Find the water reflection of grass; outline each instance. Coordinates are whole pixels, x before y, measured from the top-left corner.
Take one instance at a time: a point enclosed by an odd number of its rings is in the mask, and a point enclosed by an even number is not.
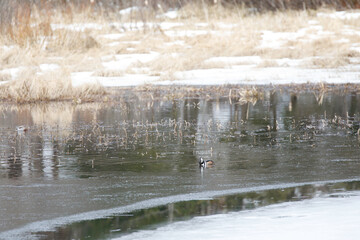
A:
[[[34,104],[24,104],[16,105],[12,104],[0,105],[0,109],[4,114],[9,111],[14,112],[20,113],[26,118],[30,118],[34,126],[30,128],[36,133],[36,131],[42,128],[45,128],[55,136],[53,137],[64,137],[73,134],[73,125],[74,117],[75,113],[84,112],[91,112],[95,114],[90,114],[86,117],[86,121],[90,122],[95,121],[96,123],[96,113],[101,109],[105,107],[105,103],[89,103],[77,104],[66,102],[50,102],[52,103]],[[106,106],[111,106],[111,103],[107,103]]]
[[[216,87],[191,87],[177,88],[161,87],[154,89],[150,87],[140,88],[133,91],[121,90],[111,97],[108,102],[79,104],[69,103],[34,104],[16,105],[1,105],[1,110],[4,114],[10,111],[21,115],[27,122],[19,122],[23,125],[33,125],[25,136],[39,136],[44,139],[50,135],[52,142],[66,143],[60,151],[69,154],[97,154],[101,153],[110,154],[114,151],[134,151],[138,158],[157,159],[163,158],[162,147],[168,144],[194,146],[198,144],[205,144],[224,143],[238,145],[247,144],[251,146],[275,146],[280,147],[285,144],[307,144],[312,147],[316,147],[316,137],[327,131],[340,130],[352,135],[358,135],[359,127],[359,118],[356,107],[358,86],[351,85],[338,87],[327,86],[321,85],[312,86],[310,90],[285,87],[280,89],[264,88],[245,88],[240,86]],[[212,117],[204,121],[197,118],[202,114],[221,107],[230,111],[231,117],[224,122]],[[241,91],[249,91],[253,95],[262,97],[251,104],[241,102]],[[348,101],[346,115],[339,114],[337,102]],[[311,92],[321,92],[324,96],[321,103]],[[284,98],[288,98],[290,108],[282,109],[284,104]],[[283,115],[277,117],[278,111],[283,111]],[[116,113],[109,111],[116,106]],[[77,119],[81,119],[82,123],[77,123]],[[333,97],[337,103],[331,101]]]
[[[197,216],[202,216],[232,212],[235,211],[248,210],[273,204],[292,201],[297,201],[322,196],[328,196],[334,193],[337,197],[341,192],[359,190],[360,188],[360,182],[355,181],[353,182],[345,182],[325,184],[306,185],[297,187],[251,192],[225,196],[220,196],[213,199],[205,200],[193,200],[189,201],[172,203],[147,209],[136,210],[132,212],[115,214],[106,218],[79,222],[58,228],[53,232],[43,232],[35,233],[43,236],[43,239],[58,239],[62,238],[71,239],[75,237],[82,238],[90,236],[93,239],[99,239],[111,237],[116,237],[136,231],[144,229],[153,229],[165,224],[173,222],[187,220]]]

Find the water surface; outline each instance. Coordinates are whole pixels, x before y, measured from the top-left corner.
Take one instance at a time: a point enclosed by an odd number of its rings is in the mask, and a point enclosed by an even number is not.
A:
[[[235,89],[230,93],[213,92],[197,95],[164,94],[160,92],[140,92],[119,91],[116,97],[105,103],[28,105],[18,106],[3,104],[0,110],[0,231],[14,236],[24,230],[47,233],[57,224],[63,225],[152,207],[173,202],[199,199],[239,192],[252,192],[263,189],[280,189],[292,184],[299,186],[315,182],[345,182],[358,180],[360,163],[359,157],[359,95],[354,91],[304,91],[290,89],[261,89],[257,98],[237,94]],[[215,167],[200,170],[197,162],[200,157],[215,160]],[[20,126],[25,126],[25,131],[18,128]]]

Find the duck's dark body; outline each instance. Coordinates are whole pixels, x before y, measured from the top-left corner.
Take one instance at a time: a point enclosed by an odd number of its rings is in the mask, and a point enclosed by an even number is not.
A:
[[[209,167],[213,167],[215,165],[214,161],[210,160],[206,160],[206,161],[201,157],[199,161],[199,167],[204,168]]]

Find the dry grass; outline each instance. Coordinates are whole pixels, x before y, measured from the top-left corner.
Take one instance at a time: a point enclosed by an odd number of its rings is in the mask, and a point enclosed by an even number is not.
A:
[[[146,64],[151,68],[152,72],[162,72],[162,73],[166,72],[173,73],[179,71],[183,71],[187,70],[196,69],[200,67],[202,65],[203,61],[207,59],[206,53],[201,52],[192,54],[188,53],[190,52],[186,52],[178,55],[168,54],[162,54],[161,56],[154,60]]]
[[[71,96],[73,99],[74,97],[77,99],[75,99],[77,103],[92,101],[94,101],[94,99],[99,99],[99,97],[106,95],[107,92],[104,87],[100,84],[98,83],[94,84],[87,83],[89,84],[83,84],[77,87],[73,88],[73,90]],[[100,98],[103,99],[105,98]]]
[[[12,79],[12,76],[10,74],[6,73],[0,73],[0,82],[4,81],[8,81]]]
[[[360,53],[351,49],[354,43],[360,42],[360,36],[356,34],[344,34],[344,29],[359,29],[360,24],[358,20],[343,20],[317,16],[318,11],[289,10],[283,11],[254,12],[242,6],[236,5],[229,7],[220,4],[204,5],[202,1],[191,1],[179,10],[178,18],[166,21],[183,23],[170,29],[175,35],[170,34],[167,29],[161,29],[160,24],[163,18],[158,18],[157,13],[162,13],[163,9],[159,8],[155,11],[145,7],[140,11],[135,11],[126,16],[120,16],[114,11],[107,12],[100,9],[95,13],[92,7],[75,8],[72,4],[60,11],[55,9],[40,10],[33,6],[30,14],[24,9],[6,34],[0,36],[0,45],[12,46],[0,52],[0,69],[15,67],[22,67],[33,70],[22,73],[18,79],[0,87],[0,96],[4,99],[13,99],[18,102],[51,101],[58,99],[89,99],[89,97],[103,94],[104,89],[87,86],[81,89],[71,88],[70,72],[93,71],[93,76],[110,77],[120,77],[124,75],[124,71],[105,69],[102,64],[105,55],[159,52],[159,58],[146,63],[137,63],[125,70],[126,73],[142,73],[168,80],[175,78],[173,73],[195,69],[220,68],[232,67],[229,63],[205,61],[212,57],[259,56],[266,60],[259,64],[259,68],[279,66],[275,59],[283,58],[298,59],[306,58],[311,60],[304,62],[304,67],[333,68],[344,66],[350,63],[350,58],[360,57]],[[280,40],[284,43],[278,49],[261,47],[264,30],[276,33],[296,33],[305,28],[308,29],[305,36]],[[57,63],[63,71],[43,74],[39,71],[39,65],[45,63]],[[80,31],[65,25],[75,23],[85,24],[92,23],[103,28],[90,28]],[[117,39],[108,39],[100,36],[113,33],[124,35]],[[205,34],[186,35],[180,33],[202,30]],[[309,21],[316,21],[322,29],[310,28]],[[127,21],[131,23],[131,30],[118,26]],[[0,81],[9,81],[9,75],[1,74]],[[137,28],[137,23],[146,23],[147,29]],[[148,22],[156,23],[150,29]],[[63,25],[54,29],[54,23]],[[323,12],[332,12],[327,9],[319,9]],[[321,34],[325,31],[333,32],[331,34]],[[318,37],[309,38],[310,34]],[[172,44],[177,41],[182,44]]]
[[[262,100],[264,97],[264,92],[254,87],[252,88],[245,88],[238,91],[239,95],[239,102],[242,104],[250,102],[250,104],[251,102],[254,106],[258,100]]]
[[[209,19],[209,26],[204,29],[213,30],[217,22],[224,22],[228,21],[233,23],[238,19],[240,23],[233,27],[230,30],[226,29],[219,30],[219,34],[208,33],[208,34],[191,37],[173,37],[172,40],[177,40],[184,41],[184,46],[171,46],[155,50],[161,52],[159,58],[147,64],[150,68],[152,73],[157,72],[163,75],[173,75],[174,72],[195,69],[212,67],[204,61],[210,57],[225,56],[251,56],[256,55],[269,59],[258,66],[261,67],[272,67],[278,65],[272,59],[284,58],[297,59],[319,56],[324,56],[339,59],[330,64],[331,67],[344,64],[348,61],[346,58],[355,55],[354,51],[350,49],[351,43],[357,41],[355,39],[349,42],[338,41],[344,36],[335,32],[341,30],[343,24],[329,24],[333,29],[335,35],[330,38],[325,36],[314,40],[301,38],[294,40],[285,40],[284,46],[278,49],[268,48],[258,48],[262,35],[261,31],[266,30],[276,32],[296,32],[303,28],[308,27],[308,22],[317,18],[316,12],[308,11],[297,11],[271,12],[260,14],[249,15],[241,9],[233,10],[231,14],[227,14],[228,9],[215,12],[220,6],[214,6],[208,9]],[[192,5],[187,8],[183,8],[180,12],[180,18],[188,20],[193,18],[197,21],[205,20],[205,16],[201,8]],[[141,48],[154,49],[153,43],[144,43],[140,44]],[[315,67],[330,67],[325,64],[317,63]],[[182,28],[177,26],[178,32],[187,28],[190,26],[186,25]],[[229,65],[222,64],[218,64],[229,67]],[[318,31],[314,31],[315,36]],[[227,13],[222,15],[219,13]],[[342,20],[337,19],[338,22]]]
[[[71,81],[70,83],[69,79],[57,78],[58,75],[55,74],[51,76],[38,76],[35,70],[30,71],[25,71],[20,73],[19,78],[13,81],[8,83],[1,86],[1,92],[0,96],[4,99],[15,99],[16,102],[26,102],[45,101],[49,101],[58,99],[62,99],[67,97],[67,93],[71,92],[72,88]]]
[[[146,34],[137,32],[137,34],[129,33],[130,36],[126,35],[126,36],[119,39],[119,43],[115,46],[108,49],[110,54],[133,54],[137,53],[142,54],[153,52],[163,51],[165,42],[166,42],[166,37],[159,34]],[[133,35],[133,39],[131,38]]]
[[[63,29],[60,29],[53,32],[53,36],[51,40],[49,40],[46,46],[48,52],[55,52],[62,51],[66,50],[74,52],[85,52],[91,49],[100,47],[100,44],[93,38],[89,32],[81,32]]]
[[[122,54],[129,54],[134,52],[128,49],[136,49],[138,44],[134,44],[119,42],[117,45],[111,48],[108,48],[108,54],[115,54],[113,55]]]
[[[103,70],[103,67],[101,58],[98,52],[90,52],[89,50],[88,54],[81,53],[77,54],[69,53],[65,58],[60,61],[60,65],[64,67],[69,72],[99,71]]]
[[[97,71],[96,71],[92,74],[93,76],[104,77],[120,77],[124,76],[125,72],[121,70],[99,70]]]
[[[14,43],[22,47],[28,47],[34,45],[40,45],[44,44],[45,37],[51,36],[52,31],[50,25],[50,16],[46,14],[31,14],[31,9],[25,5],[23,8],[19,8],[17,18],[13,20],[16,21],[16,24],[8,25],[4,34],[4,30],[3,30],[2,42],[9,43]]]
[[[229,68],[230,66],[230,65],[221,61],[204,61],[200,67],[202,69],[208,69],[221,68],[219,69]]]
[[[39,64],[40,63],[40,59],[44,58],[43,52],[39,49],[35,47],[33,48],[24,48],[17,46],[15,46],[11,48],[3,51],[0,51],[0,68],[10,68],[22,66],[34,66]]]
[[[132,46],[142,52],[147,52],[139,49],[155,50],[161,53],[159,58],[145,65],[150,68],[152,74],[157,73],[162,76],[167,75],[172,76],[174,72],[194,69],[215,67],[220,66],[229,68],[229,64],[209,64],[205,62],[207,58],[219,56],[251,56],[256,55],[268,59],[257,67],[271,67],[278,66],[274,59],[285,58],[298,59],[322,56],[326,58],[326,61],[315,59],[310,67],[325,68],[331,68],[346,65],[349,61],[349,57],[353,57],[360,54],[350,48],[352,44],[358,42],[357,35],[346,36],[349,42],[340,40],[345,37],[341,32],[344,28],[344,21],[340,19],[332,19],[328,22],[323,19],[317,17],[317,11],[297,11],[269,12],[262,14],[250,14],[242,9],[230,10],[217,6],[213,6],[208,9],[208,26],[203,28],[209,30],[208,34],[191,37],[172,37],[170,41],[180,40],[185,42],[183,46],[178,45],[165,47],[160,49],[154,45],[157,41],[142,42],[137,46]],[[319,20],[321,26],[323,26],[323,31],[332,31],[334,34],[330,36],[323,35],[316,39],[307,39],[306,36],[293,40],[284,39],[284,46],[278,49],[258,47],[262,38],[261,31],[266,30],[278,33],[284,32],[288,33],[295,32],[308,27],[311,20]],[[180,17],[185,23],[184,27],[177,27],[178,32],[190,27],[186,21],[202,21],[206,20],[205,14],[201,6],[195,5],[190,5],[180,10]],[[228,29],[219,29],[216,22],[224,22],[233,23],[237,21],[241,23],[230,28],[231,34]],[[318,35],[318,30],[309,28],[307,31],[309,34]],[[209,33],[215,29],[220,33],[217,34]],[[351,20],[352,24],[357,24],[357,23]],[[308,61],[304,66],[310,63]]]
[[[254,53],[254,48],[258,43],[260,35],[259,33],[248,34],[249,41],[245,40],[244,32],[237,31],[230,35],[218,35],[210,34],[193,37],[187,37],[183,39],[185,42],[185,46],[192,46],[188,48],[183,46],[172,45],[164,49],[158,58],[146,64],[150,68],[152,72],[158,72],[171,74],[178,71],[182,71],[205,68],[209,68],[210,63],[204,61],[212,57],[223,56],[246,56]]]
[[[274,60],[265,60],[263,61],[257,65],[258,68],[262,68],[275,67],[279,67],[279,64]]]
[[[225,7],[221,4],[211,5],[204,5],[202,1],[194,1],[196,2],[191,2],[180,9],[178,17],[179,20],[187,21],[191,23],[192,22],[206,21],[207,22],[214,21],[214,22],[220,19],[223,21],[231,21],[231,22],[235,19],[240,19],[246,15],[250,14],[249,10],[240,6],[235,6],[232,8]]]
[[[0,86],[0,99],[12,100],[18,103],[34,102],[45,101],[74,100],[75,102],[92,101],[100,96],[104,95],[107,92],[98,84],[84,85],[74,88],[72,85],[70,77],[68,73],[49,72],[43,75],[39,75],[35,70],[30,71],[28,70],[21,73],[17,79]]]
[[[351,42],[346,42],[340,41],[340,38],[332,37],[328,37],[322,37],[314,40],[304,39],[300,39],[296,41],[288,41],[283,48],[274,49],[268,48],[259,50],[258,56],[259,55],[266,58],[273,59],[286,58],[295,59],[299,59],[311,57],[316,57],[320,56],[338,58],[342,58],[349,57],[357,55],[355,51],[351,49]]]
[[[324,68],[338,68],[350,64],[350,59],[345,57],[332,57],[328,58],[313,58],[307,62],[305,63],[307,67]]]

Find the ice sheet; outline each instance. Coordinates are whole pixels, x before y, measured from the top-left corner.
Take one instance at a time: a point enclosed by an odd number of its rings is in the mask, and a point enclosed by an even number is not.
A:
[[[144,230],[116,239],[127,240],[138,239],[147,240],[176,239],[199,240],[226,239],[230,240],[241,239],[254,240],[275,239],[279,240],[328,239],[345,239],[349,240],[354,239],[360,239],[360,231],[358,225],[360,221],[360,192],[352,192],[336,197],[319,198],[297,202],[289,202],[246,211],[200,217],[187,221],[172,223],[154,230]]]

